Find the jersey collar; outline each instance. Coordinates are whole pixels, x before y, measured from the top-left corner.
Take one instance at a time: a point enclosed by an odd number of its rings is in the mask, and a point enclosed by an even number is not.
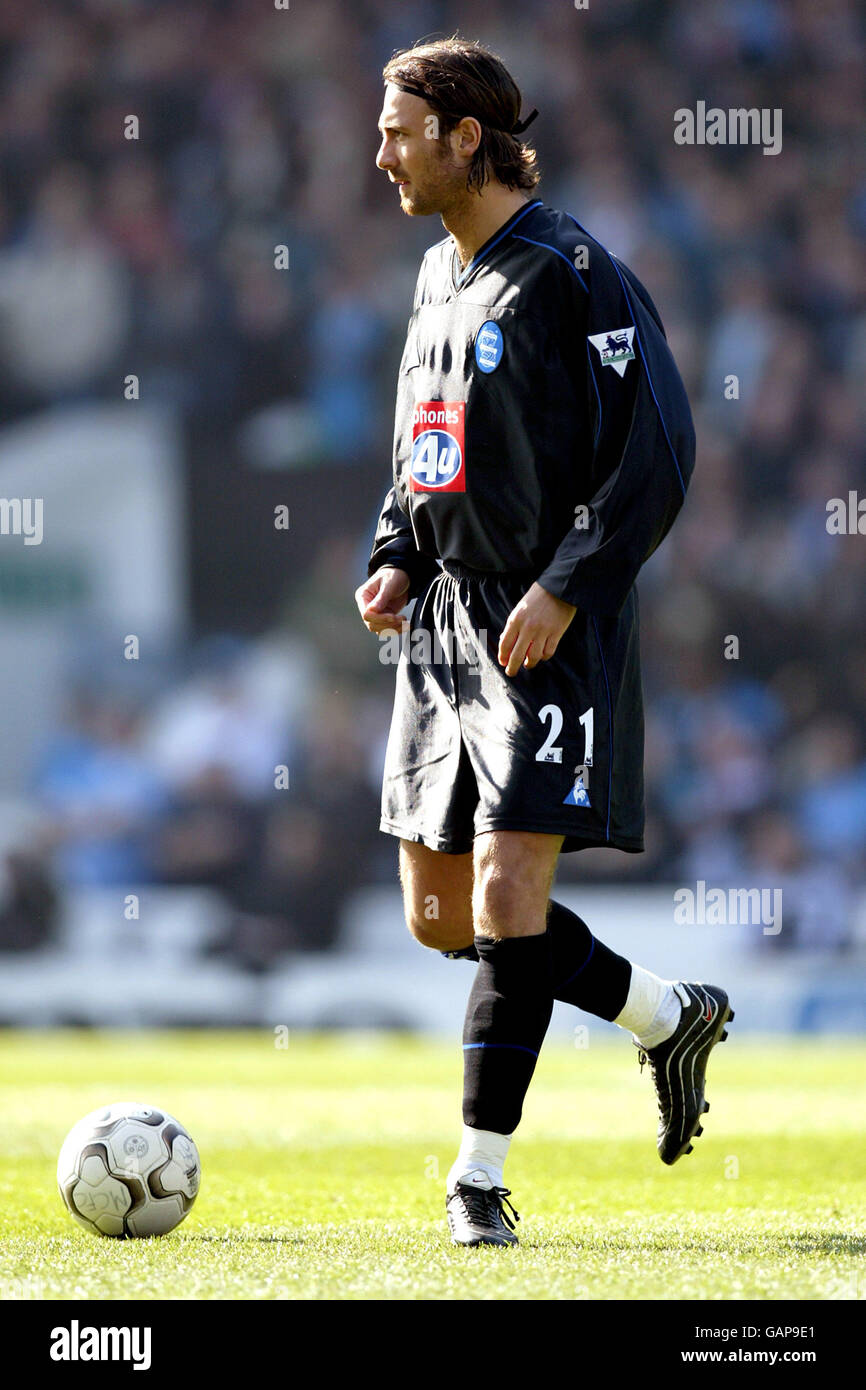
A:
[[[510,233],[515,225],[534,209],[542,206],[542,200],[538,198],[531,201],[517,211],[481,246],[467,266],[460,273],[455,273],[455,267],[459,264],[456,247],[451,246],[450,275],[452,289],[455,294],[465,285],[470,277],[498,243]]]

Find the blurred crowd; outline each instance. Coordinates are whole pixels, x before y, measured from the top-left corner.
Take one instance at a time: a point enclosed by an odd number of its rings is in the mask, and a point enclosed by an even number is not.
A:
[[[361,847],[378,849],[371,767],[359,764],[356,723],[364,713],[319,690],[319,675],[304,642],[248,643],[226,636],[201,642],[182,672],[170,662],[160,689],[143,705],[120,690],[99,690],[87,683],[75,691],[64,726],[45,748],[35,773],[33,790],[42,813],[33,839],[62,882],[79,886],[190,885],[218,890],[229,907],[227,937],[211,945],[252,970],[262,969],[283,952],[328,949],[338,939],[340,904],[348,892],[377,873]]]
[[[499,51],[540,116],[532,128],[546,202],[566,209],[635,270],[655,298],[693,401],[698,439],[696,474],[681,519],[640,580],[647,724],[648,853],[583,852],[563,858],[562,879],[729,883],[784,888],[786,927],[773,946],[845,947],[866,858],[866,535],[828,532],[827,502],[866,492],[866,143],[863,136],[866,17],[854,0],[605,1],[582,10],[557,0],[448,0],[319,0],[280,11],[254,0],[5,1],[0,16],[0,412],[7,423],[68,400],[116,399],[124,373],[133,369],[194,428],[232,429],[285,402],[322,478],[322,534],[314,563],[290,583],[269,634],[282,680],[267,680],[261,641],[205,643],[143,707],[95,686],[70,692],[69,715],[33,771],[54,876],[63,883],[206,883],[221,888],[236,910],[230,953],[261,965],[283,950],[327,947],[338,940],[340,902],[356,884],[394,878],[395,844],[375,829],[393,669],[381,665],[352,605],[389,473],[394,380],[420,254],[442,235],[438,219],[406,219],[375,164],[382,66],[396,47],[456,30]],[[707,106],[781,109],[783,151],[674,143],[674,110]],[[369,476],[369,512],[343,515],[329,491],[327,468],[349,465]],[[31,869],[8,877],[0,941],[15,936],[15,892],[38,896]],[[272,788],[276,764],[291,768],[289,790]],[[274,247],[288,247],[289,270],[274,270]]]

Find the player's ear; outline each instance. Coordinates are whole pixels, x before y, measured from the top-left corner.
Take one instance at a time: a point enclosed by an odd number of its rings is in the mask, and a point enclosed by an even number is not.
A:
[[[481,125],[475,117],[463,117],[452,132],[452,146],[457,154],[463,157],[471,158],[479,147],[481,139]]]

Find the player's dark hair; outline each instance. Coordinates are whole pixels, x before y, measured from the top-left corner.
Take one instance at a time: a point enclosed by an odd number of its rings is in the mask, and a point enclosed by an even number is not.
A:
[[[481,139],[467,173],[467,189],[480,191],[489,180],[496,180],[508,188],[534,190],[540,179],[535,150],[519,139],[512,129],[520,124],[522,94],[500,58],[479,43],[455,37],[420,43],[394,54],[383,70],[383,79],[424,98],[438,116],[440,142],[467,116],[473,116],[481,124]]]

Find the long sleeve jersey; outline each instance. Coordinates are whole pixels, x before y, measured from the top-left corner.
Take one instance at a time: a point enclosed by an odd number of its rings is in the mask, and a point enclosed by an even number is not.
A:
[[[422,261],[399,374],[393,454],[393,481],[379,518],[368,573],[390,563],[410,573],[410,597],[418,593],[443,558],[483,571],[529,573],[550,593],[598,617],[619,613],[642,565],[668,532],[682,504],[694,464],[695,438],[687,397],[653,302],[639,280],[571,217],[533,198],[483,245],[463,272],[450,236],[431,247]]]

